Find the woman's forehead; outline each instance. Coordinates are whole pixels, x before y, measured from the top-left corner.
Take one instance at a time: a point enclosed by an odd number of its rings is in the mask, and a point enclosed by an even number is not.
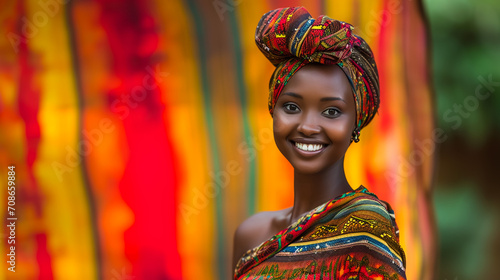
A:
[[[338,95],[350,94],[352,95],[350,83],[345,74],[339,66],[335,65],[310,64],[303,67],[294,74],[290,79],[282,92],[289,92],[291,91],[296,93],[318,91],[325,93],[325,94],[330,93]]]

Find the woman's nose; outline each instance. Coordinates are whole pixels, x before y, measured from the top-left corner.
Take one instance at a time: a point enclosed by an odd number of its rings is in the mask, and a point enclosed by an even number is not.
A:
[[[308,113],[303,115],[297,128],[298,131],[303,134],[307,136],[310,136],[318,133],[321,131],[321,127],[319,125],[318,121],[314,115],[310,113]]]

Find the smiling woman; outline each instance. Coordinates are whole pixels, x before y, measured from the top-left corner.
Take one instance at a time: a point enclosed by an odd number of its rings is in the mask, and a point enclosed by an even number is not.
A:
[[[257,45],[263,53],[276,67],[270,82],[269,110],[273,118],[274,137],[277,147],[294,168],[294,203],[292,207],[278,211],[258,213],[244,221],[236,231],[234,239],[234,279],[349,279],[405,279],[405,254],[399,243],[399,232],[392,207],[362,186],[353,189],[347,180],[344,169],[344,157],[351,143],[359,141],[360,130],[372,120],[378,108],[379,100],[378,73],[372,52],[364,40],[353,34],[351,25],[322,16],[314,20],[304,8],[284,8],[271,11],[264,15],[257,26],[256,37]]]

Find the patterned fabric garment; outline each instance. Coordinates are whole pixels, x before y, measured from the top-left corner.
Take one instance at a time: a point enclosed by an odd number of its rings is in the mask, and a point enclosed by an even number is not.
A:
[[[361,185],[355,190],[344,194],[318,207],[302,217],[296,222],[259,246],[247,252],[239,261],[236,267],[234,279],[238,280],[245,279],[362,279],[406,279],[405,272],[405,254],[399,243],[399,232],[395,221],[394,214],[389,204],[380,200]]]
[[[344,71],[351,84],[356,104],[357,119],[356,119],[358,131],[371,121],[379,107],[379,83],[378,73],[373,54],[367,43],[360,37],[353,34],[353,28],[350,24],[332,19],[323,15],[313,19],[306,9],[302,7],[292,7],[273,10],[263,15],[258,24],[255,37],[257,46],[261,51],[276,68],[270,80],[269,86],[270,90],[268,106],[270,113],[273,114],[274,107],[280,94],[292,76],[300,69],[309,63],[336,64]]]

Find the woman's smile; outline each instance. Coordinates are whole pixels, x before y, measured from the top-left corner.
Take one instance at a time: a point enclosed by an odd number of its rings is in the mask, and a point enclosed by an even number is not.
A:
[[[320,153],[329,145],[322,141],[314,139],[300,138],[295,138],[291,140],[290,139],[291,146],[292,145],[296,148],[296,152],[303,156],[312,156]]]
[[[300,143],[296,142],[295,145],[299,150],[304,151],[311,152],[315,152],[319,151],[323,149],[323,145],[319,144],[310,144]]]

